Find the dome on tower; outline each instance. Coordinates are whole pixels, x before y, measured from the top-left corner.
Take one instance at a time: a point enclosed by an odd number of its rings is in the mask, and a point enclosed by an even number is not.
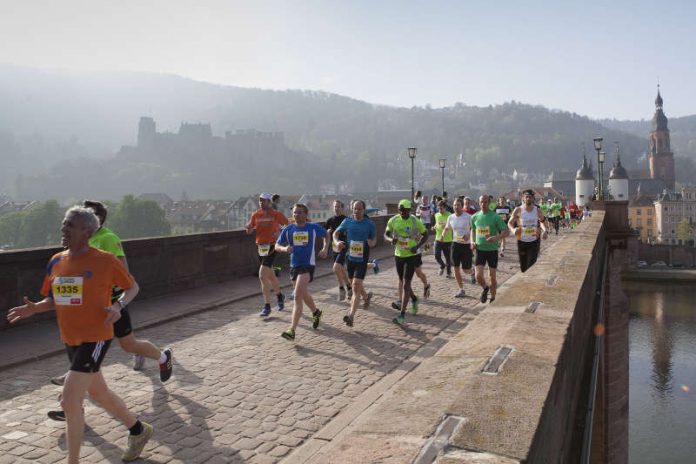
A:
[[[628,179],[628,174],[625,168],[622,166],[621,161],[619,156],[617,156],[617,159],[611,171],[610,172],[609,179]]]
[[[576,176],[576,180],[593,180],[594,178],[591,166],[592,165],[588,165],[587,160],[585,156],[583,156],[583,162],[582,166],[578,170]]]

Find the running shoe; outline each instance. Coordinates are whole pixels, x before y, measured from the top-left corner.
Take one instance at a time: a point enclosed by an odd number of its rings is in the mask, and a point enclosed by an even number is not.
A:
[[[419,300],[417,298],[414,300],[412,300],[411,307],[411,312],[414,316],[415,315],[418,313]]]
[[[65,382],[66,376],[67,378],[67,373],[54,377],[53,376],[50,380],[51,383],[58,386],[63,386]]]
[[[270,306],[265,306],[261,311],[259,314],[259,317],[267,317],[271,314],[271,310]]]
[[[275,309],[278,311],[283,311],[284,309],[285,296],[282,292],[277,294],[277,305]]]
[[[139,435],[129,435],[128,440],[128,447],[120,459],[125,462],[137,460],[145,446],[152,436],[154,431],[153,426],[145,422],[141,422],[143,429]]]
[[[317,309],[313,314],[312,312],[312,321],[313,321],[312,325],[313,329],[317,329],[319,326],[322,314],[322,310]]]
[[[504,252],[500,252],[500,257],[503,258],[504,256]]]
[[[343,318],[343,322],[349,327],[353,327],[353,317],[349,316],[350,315],[345,315]]]
[[[483,290],[480,298],[480,302],[485,304],[488,296],[489,288],[487,285]]]
[[[294,301],[295,299],[295,295],[294,291],[292,292],[291,293],[289,297],[290,300]]]
[[[429,283],[424,286],[423,295],[424,299],[428,299],[430,295],[430,292],[431,286]]]
[[[352,287],[348,287],[347,290],[347,297],[348,299],[352,299],[353,293]]]
[[[465,291],[464,289],[460,289],[455,295],[454,297],[457,298],[464,298],[465,296]]]
[[[374,274],[378,274],[380,271],[379,266],[379,262],[377,259],[373,259],[372,263],[373,263],[374,266],[373,269]]]
[[[491,303],[495,301],[495,297],[491,296],[490,301],[489,299],[489,303]]]
[[[139,371],[143,369],[145,362],[145,358],[142,356],[137,354],[133,356],[133,367],[132,367],[134,371]]]
[[[366,309],[368,309],[370,305],[371,300],[373,296],[373,292],[369,291],[368,293],[367,291],[367,296],[363,304],[363,308]]]
[[[346,298],[346,291],[342,286],[341,288],[340,286],[339,291],[338,301],[344,301]]]
[[[391,303],[391,307],[396,310],[400,310],[401,308],[400,302],[396,301],[395,301]]]
[[[63,422],[67,420],[66,419],[65,412],[62,410],[50,410],[52,411],[48,411],[47,416],[51,419],[55,421],[59,421]]]
[[[471,279],[470,279],[472,284],[476,284],[476,278],[475,273],[472,273],[471,275]]]
[[[173,369],[173,352],[172,348],[167,348],[163,351],[166,356],[166,362],[159,364],[160,374],[160,378],[161,382],[165,382],[171,377]]]
[[[426,243],[423,248],[424,248],[424,252],[427,253],[430,251],[430,244],[428,243]]]
[[[395,317],[392,321],[398,325],[402,326],[405,325],[405,315],[401,314],[400,314]]]
[[[438,275],[441,276],[443,275],[445,271],[445,267],[441,267],[439,270]]]
[[[447,279],[452,279],[453,277],[451,272],[448,272],[446,276]]]
[[[295,339],[295,332],[293,329],[289,329],[287,330],[281,334],[282,338],[283,338],[287,340],[294,341]]]

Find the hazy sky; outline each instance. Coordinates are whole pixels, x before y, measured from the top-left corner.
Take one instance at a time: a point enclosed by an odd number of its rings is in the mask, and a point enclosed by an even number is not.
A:
[[[359,0],[331,1],[195,0],[0,0],[0,63],[46,68],[148,71],[172,73],[203,81],[249,87],[324,90],[371,102],[400,106],[426,105],[448,106],[458,102],[481,106],[513,100],[594,116],[636,119],[651,118],[658,76],[668,117],[696,114],[695,1],[625,0],[604,1],[464,0],[455,1]]]

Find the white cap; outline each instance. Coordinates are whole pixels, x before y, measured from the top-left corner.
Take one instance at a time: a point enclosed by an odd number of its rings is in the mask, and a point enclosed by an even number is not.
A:
[[[260,199],[268,200],[272,200],[272,195],[269,193],[263,192],[265,193],[261,193],[259,196]]]

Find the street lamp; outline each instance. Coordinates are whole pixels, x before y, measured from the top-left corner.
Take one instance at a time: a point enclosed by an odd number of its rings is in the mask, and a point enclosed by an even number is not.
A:
[[[446,163],[446,159],[442,158],[444,159],[439,159],[439,166],[441,170],[442,174],[442,194],[444,198],[445,187],[444,174],[444,172]]]
[[[415,192],[414,175],[414,161],[416,157],[417,148],[415,147],[409,147],[408,150],[408,155],[411,160],[411,199],[412,201],[415,196]]]
[[[597,152],[598,166],[598,171],[599,181],[597,193],[599,199],[604,200],[603,187],[603,174],[602,172],[605,154],[602,150],[602,146],[603,138],[599,137],[594,139],[594,147]]]

